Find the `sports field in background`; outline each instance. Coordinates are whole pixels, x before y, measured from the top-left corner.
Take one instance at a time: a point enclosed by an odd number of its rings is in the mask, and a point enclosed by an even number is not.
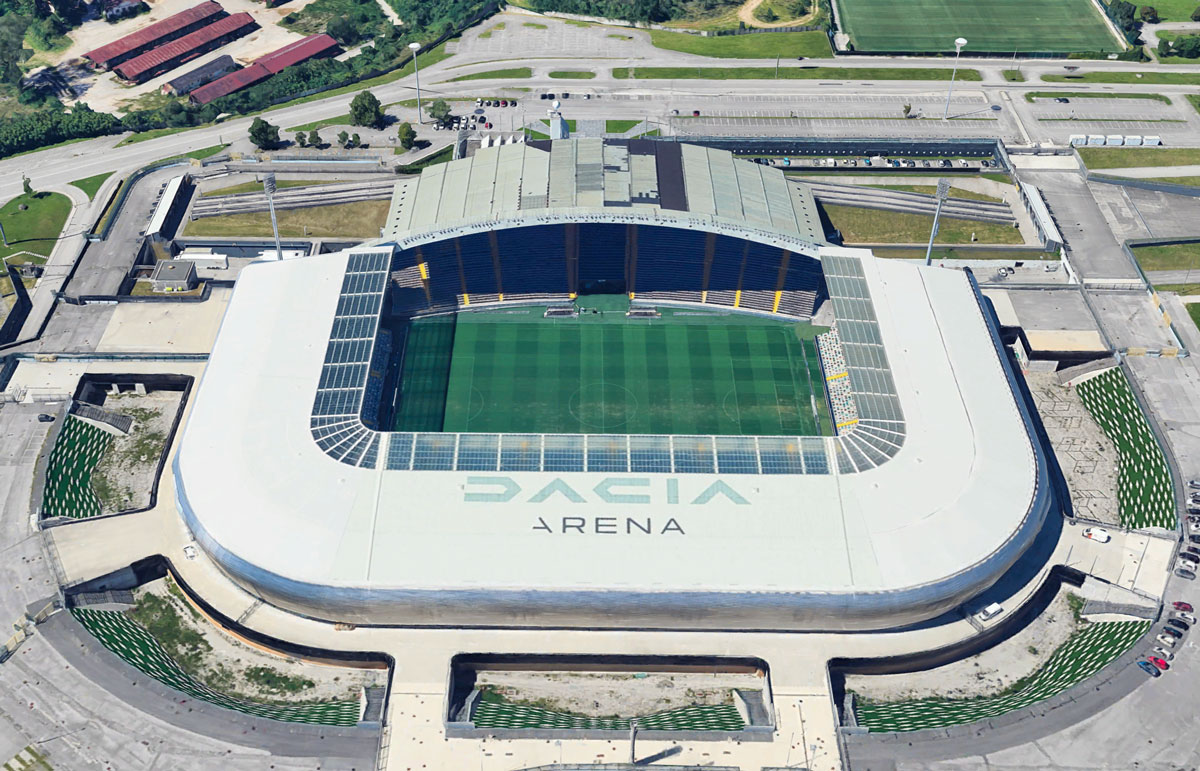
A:
[[[848,33],[856,51],[953,52],[955,38],[961,36],[968,40],[967,51],[998,52],[1065,52],[1088,51],[1115,52],[1124,50],[1090,0],[836,0],[841,31]]]
[[[627,319],[622,310],[584,311],[578,319],[543,319],[543,307],[468,313],[416,320],[409,326],[394,429],[404,431],[765,435],[816,435],[832,433],[813,335],[819,330],[807,324],[774,322],[752,317],[665,311],[661,319]]]

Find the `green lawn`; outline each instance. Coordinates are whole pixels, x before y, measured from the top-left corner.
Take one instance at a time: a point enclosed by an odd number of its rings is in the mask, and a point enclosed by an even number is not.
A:
[[[542,319],[542,307],[493,313],[473,312],[413,323],[406,345],[397,430],[432,430],[439,419],[443,431],[498,432],[766,435],[815,435],[829,432],[821,376],[810,325],[679,315],[665,310],[662,318],[651,322],[627,320],[622,309],[609,309],[600,314],[584,313],[577,319]],[[411,394],[415,406],[404,409]]]
[[[934,261],[943,260],[978,260],[1057,261],[1058,256],[1046,254],[1036,249],[1021,250],[1013,249],[1000,250],[979,248],[968,246],[935,247],[930,254]],[[872,248],[872,253],[877,257],[895,259],[925,259],[925,247],[881,247],[877,246]]]
[[[548,25],[540,23],[534,22],[523,22],[522,26],[528,28],[543,30],[548,29]]]
[[[1121,84],[1180,85],[1200,85],[1200,73],[1164,72],[1149,72],[1141,73],[1130,71],[1102,71],[1073,74],[1047,74],[1042,76],[1043,82],[1079,82]]]
[[[1008,82],[1024,82],[1027,80],[1024,74],[1019,70],[1011,69],[1007,69],[1002,72],[1004,79]]]
[[[1132,250],[1140,266],[1146,271],[1200,269],[1200,243],[1187,243],[1156,246],[1149,246],[1137,247]]]
[[[116,146],[118,147],[141,142],[190,130],[200,126],[185,126],[181,127],[172,127],[155,129],[134,133],[124,139]]]
[[[1143,178],[1144,181],[1159,182],[1163,183],[1180,185],[1196,187],[1200,187],[1200,176],[1182,176],[1178,177],[1165,177]]]
[[[596,77],[596,73],[592,71],[574,70],[556,70],[549,73],[549,78],[562,79],[592,79]]]
[[[454,145],[449,145],[440,150],[425,156],[415,162],[410,164],[398,165],[395,169],[396,174],[415,174],[429,166],[453,160]]]
[[[1160,21],[1169,22],[1186,22],[1191,21],[1191,15],[1198,5],[1197,0],[1156,0],[1152,6],[1157,10]]]
[[[833,56],[828,39],[823,31],[781,32],[709,37],[659,30],[649,30],[652,45],[660,48],[705,56],[723,58],[766,59],[779,57],[791,59],[801,56],[808,58]]]
[[[1154,285],[1156,290],[1164,292],[1172,292],[1182,296],[1194,296],[1200,293],[1200,284],[1196,283],[1188,283],[1186,284],[1168,284]],[[1197,323],[1196,314],[1200,312],[1200,305],[1189,303],[1187,307],[1189,314],[1199,327],[1200,322]]]
[[[0,260],[21,252],[32,252],[35,256],[24,254],[11,260],[18,263],[24,262],[41,263],[49,256],[62,232],[71,210],[71,201],[67,196],[56,193],[36,193],[32,196],[23,194],[11,200],[0,208],[0,224],[3,224],[9,246],[0,246]],[[22,205],[28,207],[23,211],[19,210]]]
[[[643,121],[637,119],[610,119],[606,121],[606,133],[625,133]]]
[[[857,701],[855,712],[858,724],[873,732],[899,732],[949,727],[997,717],[1045,700],[1092,676],[1131,647],[1149,628],[1151,622],[1138,620],[1087,624],[1049,656],[1045,664],[1034,673],[997,694],[971,699],[931,698],[891,702]]]
[[[1200,303],[1188,303],[1186,306],[1189,316],[1198,329],[1200,329]]]
[[[324,237],[377,238],[385,220],[390,201],[379,200],[276,211],[280,235],[284,237]],[[255,212],[201,218],[186,223],[184,234],[188,236],[219,237],[269,237],[272,233],[269,212]]]
[[[1115,147],[1111,148],[1097,147],[1079,147],[1077,149],[1086,166],[1093,171],[1107,169],[1131,167],[1147,167],[1189,165],[1200,164],[1200,148],[1163,148],[1159,147],[1141,148]]]
[[[69,183],[87,194],[89,201],[94,199],[97,192],[107,178],[115,172],[106,172],[94,176],[74,181]]]
[[[951,186],[950,198],[992,202],[1003,202],[1002,198]],[[936,185],[908,185],[902,184],[890,185],[878,185],[872,186],[893,190],[933,195],[936,191]]]
[[[912,214],[856,207],[820,204],[832,225],[840,231],[846,244],[883,243],[927,243],[933,222],[933,215]],[[985,244],[1019,244],[1023,241],[1017,228],[996,223],[960,220],[943,216],[940,220],[936,244],[953,245],[976,243]],[[974,234],[976,241],[970,240]]]
[[[1119,368],[1114,368],[1082,382],[1076,388],[1082,402],[1118,451],[1118,468],[1117,491],[1121,523],[1125,527],[1133,529],[1152,527],[1172,529],[1178,526],[1171,477],[1164,454],[1133,394],[1124,372]]]
[[[1065,53],[1086,51],[1119,52],[1124,47],[1109,31],[1099,12],[1089,0],[837,0],[842,30],[849,34],[855,49],[859,51],[953,53],[955,37],[965,37],[969,42],[964,50],[997,53],[1020,51]]]
[[[476,80],[497,79],[509,79],[528,78],[532,77],[532,70],[528,67],[512,68],[495,70],[458,76],[443,82],[455,82]]]
[[[903,68],[793,67],[736,67],[726,68],[704,67],[638,67],[634,68],[614,68],[613,78],[662,79],[701,79],[705,80],[744,79],[756,80],[787,79],[850,80],[857,81],[890,80],[935,81],[949,81],[952,75],[951,68]],[[956,76],[959,81],[982,81],[981,72],[973,69],[959,69]]]
[[[1036,98],[1051,99],[1060,97],[1071,99],[1108,98],[1153,100],[1171,105],[1171,98],[1163,94],[1143,93],[1093,92],[1069,92],[1047,91],[1045,92],[1026,92],[1025,101],[1032,103]]]

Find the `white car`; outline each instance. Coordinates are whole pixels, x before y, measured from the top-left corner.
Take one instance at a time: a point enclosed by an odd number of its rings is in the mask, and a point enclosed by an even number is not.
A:
[[[1097,527],[1088,527],[1082,532],[1083,537],[1102,543],[1108,543],[1111,539],[1111,534],[1105,529]]]
[[[1155,646],[1152,650],[1152,654],[1167,661],[1173,660],[1173,652],[1162,646]]]
[[[1176,643],[1175,639],[1165,634],[1160,634],[1154,639],[1166,648],[1173,648]]]
[[[1190,613],[1181,611],[1176,611],[1171,614],[1177,618],[1184,621],[1190,625],[1195,625],[1197,620],[1196,616]]]
[[[1200,563],[1186,558],[1180,558],[1178,566],[1194,572],[1200,571]]]

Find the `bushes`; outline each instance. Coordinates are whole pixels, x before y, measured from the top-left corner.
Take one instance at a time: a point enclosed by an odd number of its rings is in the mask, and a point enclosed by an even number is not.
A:
[[[1180,57],[1190,59],[1200,58],[1200,36],[1194,35],[1185,35],[1172,42],[1165,39],[1160,39],[1157,52],[1160,57]]]
[[[23,116],[12,117],[0,123],[0,157],[5,157],[13,154],[54,144],[71,139],[95,137],[122,131],[121,123],[116,117],[106,113],[96,113],[85,105],[79,104],[70,112],[46,110]]]

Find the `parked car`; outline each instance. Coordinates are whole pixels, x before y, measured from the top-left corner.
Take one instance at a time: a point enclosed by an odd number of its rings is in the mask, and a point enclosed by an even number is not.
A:
[[[1155,639],[1161,644],[1166,647],[1171,648],[1175,647],[1175,638],[1168,636],[1164,634],[1159,634]]]
[[[47,423],[54,422],[55,416],[46,413],[38,414],[37,421],[43,423]]]
[[[1191,570],[1183,568],[1178,568],[1175,572],[1176,575],[1187,580],[1194,580],[1197,574]]]
[[[1151,677],[1157,677],[1161,676],[1161,672],[1153,665],[1147,661],[1143,660],[1139,660],[1136,665]]]
[[[1112,538],[1110,533],[1105,529],[1097,527],[1088,527],[1082,532],[1083,537],[1102,543],[1108,543]]]
[[[700,111],[698,110],[693,110],[692,112],[692,116],[695,117],[699,117],[700,115]]]
[[[1178,618],[1170,618],[1165,623],[1170,626],[1183,632],[1190,630],[1190,625],[1184,621]]]
[[[1064,97],[1056,97],[1054,100],[1056,103],[1065,104],[1069,103],[1069,99]]]
[[[1195,544],[1200,544],[1200,534],[1189,534],[1188,541]]]
[[[1166,671],[1171,667],[1166,661],[1158,657],[1150,656],[1147,660],[1158,669],[1162,671]]]
[[[1165,626],[1160,630],[1161,633],[1177,640],[1183,637],[1183,632],[1170,626]]]
[[[1155,646],[1152,650],[1153,654],[1167,661],[1173,660],[1174,656],[1173,652],[1162,646]]]
[[[1194,625],[1196,622],[1196,616],[1191,613],[1184,611],[1177,611],[1172,614],[1179,619],[1190,625]]]
[[[1171,605],[1175,610],[1190,613],[1194,612],[1193,606],[1189,603],[1185,601],[1176,601]]]
[[[571,95],[569,92],[563,92],[561,95],[561,99],[569,99]]]
[[[1200,480],[1196,479],[1193,479],[1188,481],[1188,486],[1193,489],[1200,489]]]

